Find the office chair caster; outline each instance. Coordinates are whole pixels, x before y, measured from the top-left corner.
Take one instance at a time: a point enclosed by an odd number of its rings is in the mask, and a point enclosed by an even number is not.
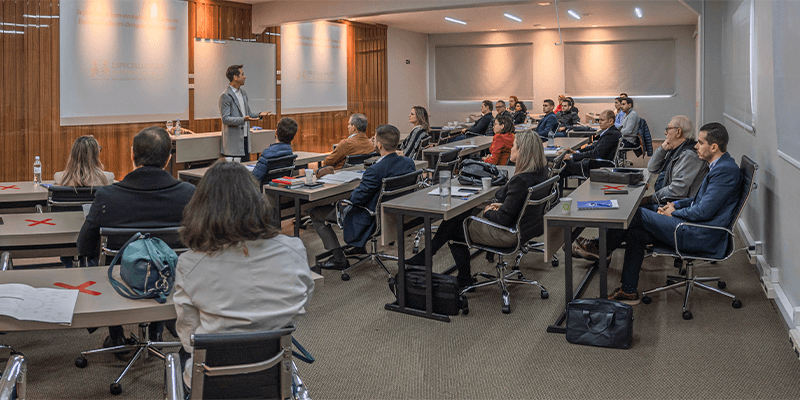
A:
[[[691,311],[687,310],[683,312],[682,316],[684,320],[691,320],[693,317]]]
[[[510,295],[509,293],[504,291],[502,295],[503,304],[502,309],[502,313],[507,314],[511,313],[510,302]]]
[[[75,359],[75,366],[79,368],[84,368],[88,366],[88,360],[83,356],[81,356]]]
[[[724,289],[726,288],[726,284],[723,280],[719,280],[717,285],[719,289]]]
[[[342,273],[341,278],[341,280],[345,281],[349,281],[350,279],[350,278],[349,274],[345,273]]]
[[[112,383],[110,386],[110,393],[113,395],[118,395],[122,393],[122,388],[120,384],[118,383]]]
[[[540,296],[541,294],[541,299],[547,299],[549,298],[549,294],[546,290],[542,290]]]
[[[641,300],[644,304],[650,304],[652,301],[652,299],[648,296],[643,296]]]
[[[742,302],[740,300],[736,299],[734,301],[733,299],[732,306],[733,308],[737,309],[742,307]]]
[[[559,265],[559,261],[557,257],[555,256],[553,256],[551,263],[552,267],[558,267]]]

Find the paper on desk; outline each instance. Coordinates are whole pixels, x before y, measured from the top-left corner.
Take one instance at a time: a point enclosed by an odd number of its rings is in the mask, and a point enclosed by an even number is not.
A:
[[[318,179],[317,182],[333,184],[340,184],[350,182],[356,180],[361,180],[364,171],[339,171],[332,174],[325,175],[324,177]]]
[[[474,194],[478,193],[481,188],[477,187],[469,187],[455,186],[451,186],[451,196],[456,196],[467,197]],[[439,196],[439,189],[438,187],[427,193],[430,195]]]
[[[477,145],[467,144],[463,145],[456,145],[455,148],[460,149],[475,148],[479,147]]]
[[[248,165],[244,164],[244,165],[249,171],[253,171],[255,167],[255,165]]]
[[[0,314],[9,316],[19,320],[37,321],[62,324],[71,324],[79,290],[44,288],[36,288],[22,284],[0,284]]]

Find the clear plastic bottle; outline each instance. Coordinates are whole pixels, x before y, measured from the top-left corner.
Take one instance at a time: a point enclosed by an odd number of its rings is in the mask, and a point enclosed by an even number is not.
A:
[[[181,134],[181,124],[179,119],[177,119],[175,125],[174,136],[180,136]]]
[[[451,171],[441,171],[439,174],[439,192],[440,196],[441,206],[445,208],[450,208],[451,175]]]
[[[43,183],[42,182],[42,165],[40,160],[40,156],[35,156],[35,160],[33,165],[34,179],[34,183],[39,184]]]
[[[555,132],[551,130],[548,134],[548,147],[555,147],[555,140],[554,142],[555,136]]]

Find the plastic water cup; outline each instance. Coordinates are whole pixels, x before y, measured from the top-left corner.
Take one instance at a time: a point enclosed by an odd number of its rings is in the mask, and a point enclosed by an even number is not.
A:
[[[304,169],[305,177],[305,183],[308,184],[312,184],[313,182],[313,170],[311,169]]]
[[[492,185],[492,178],[490,177],[482,177],[481,180],[483,190],[486,191],[490,190],[490,189]]]
[[[474,138],[470,138],[469,140],[469,144],[471,145],[475,145],[475,140]]]
[[[572,198],[568,197],[564,197],[560,199],[561,209],[563,214],[567,215],[571,213],[572,205]]]
[[[233,157],[225,157],[225,160],[228,162],[233,162]]]
[[[451,203],[450,195],[451,187],[451,171],[441,171],[439,174],[439,185],[440,203],[443,208],[449,208]]]

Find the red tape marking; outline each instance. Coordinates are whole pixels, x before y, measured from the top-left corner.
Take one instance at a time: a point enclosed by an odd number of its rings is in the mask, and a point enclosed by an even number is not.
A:
[[[19,190],[20,188],[15,185],[8,186],[4,186],[0,185],[0,190],[15,189]]]
[[[57,224],[55,223],[47,222],[53,220],[50,218],[39,221],[27,219],[24,221],[32,223],[27,226],[33,226],[41,224],[51,225],[55,226]]]
[[[623,189],[625,185],[614,186],[610,185],[604,185],[604,187],[600,190],[623,190]]]
[[[74,286],[59,282],[54,283],[55,286],[61,287],[67,289],[77,289],[81,293],[90,294],[88,295],[98,296],[102,293],[95,291],[86,289],[86,287],[96,284],[96,281],[88,281],[80,285]]]

